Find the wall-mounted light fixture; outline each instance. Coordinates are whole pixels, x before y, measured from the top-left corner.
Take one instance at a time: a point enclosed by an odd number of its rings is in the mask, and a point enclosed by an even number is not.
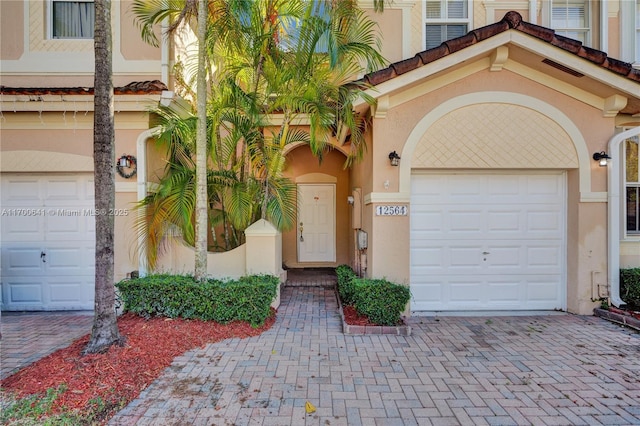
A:
[[[599,162],[599,166],[602,167],[606,167],[608,163],[608,160],[612,158],[611,157],[607,155],[605,151],[600,151],[602,152],[597,152],[593,154],[593,158],[594,160]]]
[[[388,157],[390,161],[391,166],[399,166],[400,158],[401,158],[397,153],[395,150],[391,152],[390,152]]]

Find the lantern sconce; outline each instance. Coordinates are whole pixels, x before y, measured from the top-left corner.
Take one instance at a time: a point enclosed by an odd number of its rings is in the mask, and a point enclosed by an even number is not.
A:
[[[594,160],[599,162],[599,166],[602,167],[606,167],[611,157],[607,155],[605,151],[600,151],[602,152],[597,152],[593,154],[593,158]]]
[[[401,158],[397,153],[395,150],[391,152],[390,152],[388,156],[391,166],[399,166],[399,163]]]
[[[116,160],[116,170],[118,174],[122,177],[126,179],[133,177],[137,172],[137,160],[135,156],[131,155],[124,154]]]

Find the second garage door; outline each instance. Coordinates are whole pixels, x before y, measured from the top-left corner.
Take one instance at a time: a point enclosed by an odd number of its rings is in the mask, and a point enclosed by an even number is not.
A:
[[[95,222],[92,212],[94,204],[93,174],[74,174],[53,174],[41,175],[19,174],[3,174],[1,178],[2,191],[1,195],[2,209],[0,224],[2,241],[1,248],[2,310],[59,310],[94,309],[94,293]]]
[[[566,179],[564,173],[420,174],[412,174],[411,203],[411,269],[412,311],[506,310],[542,310],[565,309],[565,253]]]

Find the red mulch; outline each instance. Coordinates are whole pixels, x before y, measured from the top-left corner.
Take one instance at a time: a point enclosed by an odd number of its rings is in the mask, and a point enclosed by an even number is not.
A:
[[[252,328],[247,322],[233,322],[225,325],[195,320],[156,318],[147,319],[131,314],[124,314],[118,320],[119,333],[127,339],[124,347],[112,346],[106,353],[80,356],[89,339],[89,335],[80,338],[68,347],[57,351],[2,381],[3,391],[14,392],[20,397],[33,394],[45,393],[48,388],[55,388],[64,383],[68,389],[54,403],[53,413],[64,410],[84,409],[92,398],[100,397],[106,401],[119,401],[130,402],[168,367],[174,358],[193,348],[202,347],[206,344],[234,337],[241,338],[258,335],[271,327],[276,319],[274,314],[259,328]]]
[[[345,322],[350,325],[358,325],[363,326],[376,325],[370,321],[368,317],[357,312],[354,306],[347,305],[343,306],[343,310],[344,314]]]

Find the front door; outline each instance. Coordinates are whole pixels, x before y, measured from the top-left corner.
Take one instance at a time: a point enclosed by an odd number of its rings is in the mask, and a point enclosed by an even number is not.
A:
[[[297,228],[298,256],[298,262],[335,262],[336,258],[335,237],[335,184],[298,184],[299,207]]]

